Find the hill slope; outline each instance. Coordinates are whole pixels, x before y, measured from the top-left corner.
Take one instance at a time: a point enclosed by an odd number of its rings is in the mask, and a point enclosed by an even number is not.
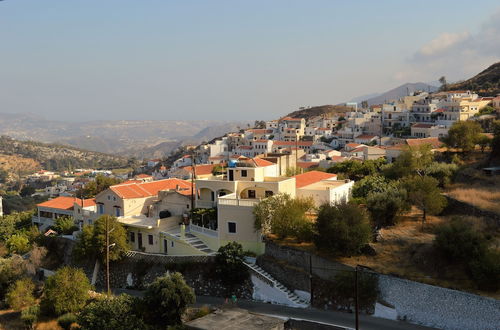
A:
[[[324,105],[320,106],[316,106],[309,108],[305,109],[301,109],[288,114],[287,117],[301,118],[305,118],[307,119],[315,116],[319,116],[325,114],[335,114],[333,113],[339,114],[347,112],[352,110],[352,108],[341,105]]]
[[[127,159],[122,157],[96,152],[84,150],[66,146],[29,141],[18,141],[6,136],[0,136],[0,154],[11,156],[19,156],[24,158],[31,159],[40,164],[46,169],[51,170],[67,170],[77,168],[117,168],[127,166]]]
[[[448,85],[446,90],[472,90],[481,94],[485,96],[495,96],[500,93],[500,62],[499,62],[492,65],[486,69],[475,76],[467,80]]]
[[[438,88],[425,83],[418,82],[420,83],[407,83],[390,90],[386,92],[366,100],[369,105],[382,104],[391,100],[396,100],[408,95],[408,93],[412,93],[418,91],[427,91],[434,92],[438,90]]]

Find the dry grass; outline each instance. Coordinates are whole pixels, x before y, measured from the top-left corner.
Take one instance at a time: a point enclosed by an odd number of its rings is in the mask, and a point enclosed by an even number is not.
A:
[[[453,187],[448,191],[448,195],[454,198],[463,202],[468,203],[472,205],[481,209],[493,212],[500,214],[500,182],[496,187],[474,186],[457,185]]]
[[[24,325],[20,318],[20,312],[16,312],[12,310],[0,310],[0,330],[18,330],[25,329]],[[56,319],[44,317],[42,316],[36,324],[35,329],[38,330],[61,330],[57,323]]]

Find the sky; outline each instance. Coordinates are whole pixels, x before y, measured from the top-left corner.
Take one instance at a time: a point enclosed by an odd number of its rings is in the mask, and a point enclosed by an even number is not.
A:
[[[497,0],[471,1],[341,0],[254,0],[250,1],[186,0],[5,0],[0,2],[0,113],[36,113],[48,119],[69,121],[121,119],[132,120],[264,120],[277,118],[303,106],[341,103],[362,95],[385,91],[407,82],[432,82],[444,75],[450,81],[467,79],[500,59],[500,4]]]

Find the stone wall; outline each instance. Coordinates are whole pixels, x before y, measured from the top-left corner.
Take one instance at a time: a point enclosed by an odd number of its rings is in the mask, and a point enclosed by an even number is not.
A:
[[[379,298],[395,307],[399,318],[410,322],[443,329],[497,329],[500,324],[500,301],[463,292],[429,285],[384,275],[379,275],[379,287],[380,293]]]

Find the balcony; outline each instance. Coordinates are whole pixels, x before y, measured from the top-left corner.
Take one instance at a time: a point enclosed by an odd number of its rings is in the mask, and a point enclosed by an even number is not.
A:
[[[219,197],[218,204],[218,205],[239,206],[252,207],[260,201],[260,199],[240,199],[236,198],[236,194],[234,193],[221,197]]]
[[[199,208],[212,208],[216,207],[217,203],[215,201],[197,200],[196,201],[196,207]]]

